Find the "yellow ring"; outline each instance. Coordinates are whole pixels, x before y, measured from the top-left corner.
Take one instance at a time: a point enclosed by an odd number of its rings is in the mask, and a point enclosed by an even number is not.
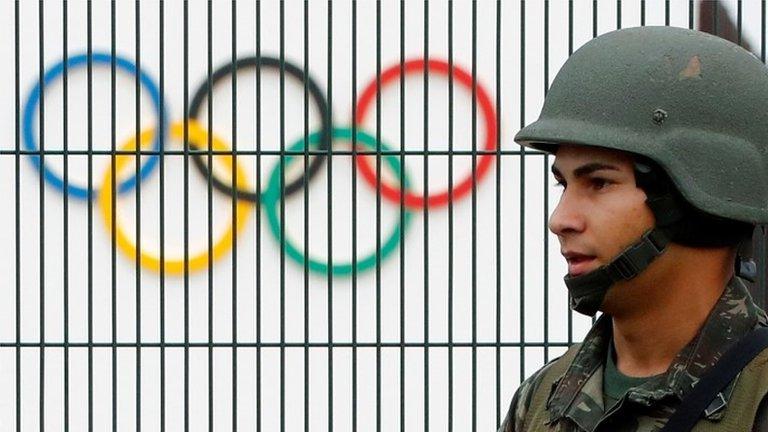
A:
[[[234,230],[240,233],[245,226],[251,212],[251,203],[244,200],[239,200],[236,207],[236,227],[231,222],[223,233],[213,245],[212,254],[213,262],[226,254],[233,244]],[[116,155],[115,165],[108,168],[103,178],[102,187],[99,197],[101,212],[106,223],[107,231],[111,234],[112,224],[112,212],[111,201],[113,192],[111,188],[111,177],[114,169],[118,177],[120,172],[135,155]],[[135,257],[136,251],[136,244],[121,226],[119,215],[116,215],[115,233],[117,246],[129,257]],[[188,120],[188,139],[193,146],[202,149],[207,148],[208,138],[208,132],[194,120]],[[158,253],[141,250],[140,255],[140,266],[159,272],[161,267],[161,262]],[[209,257],[209,249],[188,257],[188,269],[191,272],[207,268]],[[169,274],[184,274],[184,258],[169,259],[165,258],[163,265],[165,272]],[[249,188],[246,172],[238,163],[234,168],[238,187],[243,188]],[[171,137],[179,141],[183,140],[184,126],[182,122],[176,122],[170,127]],[[141,132],[140,139],[142,148],[151,144],[154,136],[155,128],[150,128]],[[222,162],[227,171],[231,176],[232,168],[232,157],[227,155],[215,155],[216,160]],[[218,151],[226,151],[229,147],[219,138],[212,133],[212,149]],[[134,135],[121,146],[121,150],[134,150],[136,145],[136,139]]]

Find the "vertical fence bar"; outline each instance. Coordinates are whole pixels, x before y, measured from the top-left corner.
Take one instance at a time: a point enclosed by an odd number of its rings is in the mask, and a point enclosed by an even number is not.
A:
[[[381,431],[381,251],[381,130],[381,2],[377,0],[376,5],[376,420],[376,430]]]
[[[406,306],[405,293],[405,253],[404,230],[400,230],[400,276],[399,280],[400,290],[400,373],[400,430],[405,432],[405,416],[406,396],[405,389],[406,381],[405,332],[406,328],[405,311]],[[400,163],[401,169],[400,184],[404,191],[405,153],[405,86],[405,4],[403,0],[400,4],[400,68],[399,72],[400,120]],[[379,114],[381,59],[380,34],[380,4],[377,0],[377,44],[376,67],[377,105],[376,109],[377,115],[376,137],[378,143],[380,139]],[[380,381],[379,364],[377,358],[377,432],[381,432],[380,411]],[[404,193],[400,193],[399,218],[401,225],[404,217]],[[381,192],[380,185],[377,181],[376,198],[377,214],[380,207]],[[377,250],[379,250],[379,229],[377,224]]]
[[[742,44],[742,12],[743,14],[742,7],[742,1],[740,0],[737,3],[737,44],[741,46]]]
[[[712,3],[712,12],[713,34],[715,35],[719,35],[719,16],[720,12],[719,10],[718,1],[717,0],[713,0]]]
[[[617,29],[621,29],[622,27],[622,7],[621,0],[616,0],[616,25]]]
[[[574,50],[573,45],[573,0],[569,0],[568,19],[568,56],[570,57],[573,53]],[[573,345],[573,311],[567,306],[567,342],[568,346]],[[568,293],[568,299],[570,304],[570,293]]]
[[[166,377],[165,368],[165,256],[165,202],[164,198],[165,184],[165,145],[160,147],[159,164],[159,225],[160,273],[159,277],[160,291],[159,305],[160,309],[160,431],[165,432],[166,404],[165,381]],[[165,34],[164,25],[165,21],[164,2],[160,1],[158,5],[159,9],[159,79],[160,109],[159,118],[165,118],[164,90],[165,86],[165,64],[164,60],[165,40]]]
[[[594,39],[597,35],[598,31],[598,0],[593,0],[592,5],[592,36]]]
[[[640,25],[645,27],[646,23],[646,0],[640,0]]]
[[[237,358],[238,350],[237,321],[237,256],[238,229],[234,229],[233,234],[232,273],[231,279],[232,287],[232,296],[231,307],[232,319],[231,323],[232,329],[232,341],[233,345],[232,352],[232,431],[237,432],[237,405],[238,381]],[[231,107],[232,123],[232,145],[231,176],[230,181],[233,186],[233,194],[231,202],[232,226],[237,227],[237,205],[239,189],[235,177],[238,153],[237,148],[237,68],[232,67],[232,103]],[[231,5],[231,35],[232,39],[231,48],[231,60],[233,65],[237,65],[237,14],[236,1],[232,0]]]
[[[454,262],[453,258],[454,248],[454,213],[453,192],[448,194],[448,292],[447,296],[448,308],[448,420],[448,432],[453,432],[453,370],[454,366],[453,359],[453,328]],[[448,150],[448,190],[453,191],[453,176],[454,160],[453,156],[454,146],[454,98],[453,51],[454,47],[453,34],[453,0],[449,0],[448,5],[448,61],[449,65],[448,92]],[[501,2],[497,2],[497,8],[500,8]]]
[[[309,179],[305,174],[304,179],[303,197],[304,201],[304,250],[308,252],[304,256],[303,268],[304,276],[304,303],[305,313],[304,328],[305,340],[304,359],[305,363],[304,406],[305,412],[304,417],[305,431],[309,432],[309,393],[310,387],[309,364],[309,264],[309,213],[308,209],[309,205]],[[307,173],[309,146],[308,138],[309,132],[309,118],[308,79],[304,79],[304,172]],[[309,15],[308,2],[304,2],[304,76],[308,78],[309,48]]]
[[[117,418],[118,414],[117,393],[118,386],[117,375],[118,360],[117,353],[117,264],[116,237],[116,173],[113,169],[110,178],[111,198],[110,202],[111,208],[111,228],[110,232],[112,296],[111,301],[112,321],[111,325],[112,337],[112,430],[117,431]],[[115,0],[112,0],[110,10],[111,32],[110,89],[111,93],[110,122],[110,147],[111,151],[110,158],[110,166],[116,166],[116,45],[117,20]],[[89,397],[89,430],[92,430],[92,398]],[[92,394],[92,376],[89,371],[89,394]],[[89,351],[89,370],[91,366],[92,356]],[[90,1],[88,7],[90,11]]]
[[[183,244],[183,265],[184,273],[183,277],[184,291],[184,385],[184,431],[189,432],[189,303],[189,192],[188,188],[189,170],[189,146],[184,145],[183,150]],[[189,21],[188,2],[183,2],[183,112],[187,114],[189,107],[188,93],[189,85]],[[183,123],[183,143],[189,143],[189,118],[184,114]]]
[[[593,24],[592,29],[592,38],[596,38],[598,34],[598,0],[593,0],[592,9]],[[596,316],[592,316],[591,319],[592,325],[594,325],[596,321]],[[521,128],[525,125],[521,124]]]
[[[20,191],[20,141],[21,133],[20,129],[21,119],[20,90],[20,18],[19,3],[17,0],[14,4],[14,39],[15,43],[14,56],[15,138],[14,171],[15,193],[15,241],[14,245],[15,253],[15,319],[16,323],[15,336],[15,381],[16,413],[15,424],[17,432],[21,432],[22,423],[21,414],[22,399],[21,390],[21,290],[21,221],[20,202],[21,198]]]
[[[693,29],[694,27],[694,0],[689,0],[688,7],[688,25],[689,29]]]
[[[766,59],[766,0],[762,0],[761,3],[761,50],[760,57],[762,62],[765,63]]]
[[[424,390],[424,431],[429,431],[429,227],[428,198],[429,162],[428,158],[429,148],[428,100],[429,94],[429,2],[424,0],[424,53],[425,65],[423,75],[423,134],[424,140],[423,168],[424,174],[423,178],[424,198],[423,214],[424,238],[424,250],[423,263],[424,267],[423,306],[424,319],[423,324],[423,333],[424,348],[423,352]]]
[[[525,260],[525,173],[526,150],[525,147],[521,147],[519,164],[520,174],[520,245],[519,263],[520,267],[520,276],[519,280],[520,294],[520,378],[521,382],[525,374],[525,350],[526,346],[525,333],[525,270],[524,266]],[[525,121],[525,3],[521,1],[520,6],[520,113],[520,127],[523,128]]]
[[[255,318],[256,348],[256,431],[261,432],[262,409],[261,400],[261,350],[262,346],[261,335],[261,228],[261,198],[256,203],[256,283],[256,314]],[[255,120],[256,126],[256,189],[261,197],[261,94],[261,69],[259,66],[256,70],[256,116]],[[260,2],[256,2],[255,30],[256,34],[256,55],[260,65],[261,59],[261,13]],[[305,290],[305,339],[308,326],[307,321],[308,311]],[[305,418],[308,430],[308,417],[307,412],[308,396],[305,396]],[[308,371],[307,352],[305,348],[305,371]],[[305,4],[305,33],[306,29],[306,2]],[[307,373],[304,380],[308,381],[309,377]],[[305,46],[305,65],[307,56]]]
[[[328,364],[328,430],[333,431],[333,362],[334,358],[333,351],[333,254],[332,216],[333,214],[332,199],[332,184],[333,146],[331,142],[327,149],[328,155],[327,188],[327,254],[328,258],[327,277],[327,314]],[[332,58],[333,36],[333,14],[332,1],[328,0],[327,7],[327,27],[328,25],[327,54],[328,100],[328,106],[332,107],[333,95],[332,90],[333,79]],[[333,124],[333,118],[332,109],[329,109],[330,124]]]
[[[377,180],[376,185],[377,189],[376,212],[376,278],[376,309],[375,313],[376,319],[375,330],[376,336],[376,424],[377,432],[381,431],[381,299],[380,249],[381,241],[380,235],[381,229],[380,171],[381,133],[381,58],[381,2],[377,0],[376,5],[376,81],[377,85],[376,102],[376,172]]]
[[[140,88],[141,59],[140,36],[140,2],[136,0],[135,5],[135,53],[137,72],[134,79],[135,115],[135,173],[137,177],[135,193],[136,202],[135,209],[136,218],[135,233],[136,244],[135,259],[136,294],[135,301],[136,309],[135,313],[136,367],[135,381],[136,385],[136,408],[135,406],[137,432],[141,432],[141,269],[140,261],[141,243],[141,181],[137,181],[141,166],[141,120],[140,111],[141,107]]]
[[[43,4],[41,1],[38,5],[38,20],[39,42],[38,65],[40,93],[39,118],[40,170],[38,178],[39,200],[39,245],[40,249],[39,256],[39,270],[40,274],[39,281],[39,340],[40,344],[39,351],[39,400],[40,432],[44,432],[45,418],[45,330],[45,226],[45,205],[44,200],[45,194],[43,169],[45,165],[45,121],[44,116],[45,100],[43,88],[44,84],[44,11]]]
[[[471,318],[472,346],[471,350],[472,354],[472,430],[477,431],[477,304],[477,218],[476,185],[477,170],[476,163],[477,142],[476,137],[477,124],[476,120],[477,110],[476,98],[477,78],[477,1],[473,0],[472,5],[472,34],[471,38],[472,56],[471,60],[472,76],[472,85],[471,94],[472,98],[471,113],[471,151],[472,181],[471,204],[471,231],[472,235],[471,250],[471,285],[472,307]],[[524,8],[524,2],[521,2],[521,8]]]
[[[350,164],[352,183],[351,187],[352,217],[352,293],[351,329],[352,333],[352,376],[351,380],[352,394],[351,418],[352,430],[357,430],[358,371],[357,366],[357,294],[358,285],[357,260],[357,172],[355,164],[357,160],[357,123],[352,121],[352,159]],[[352,64],[351,71],[351,107],[355,106],[357,98],[357,2],[352,2],[351,28],[351,60]]]
[[[500,427],[503,406],[501,402],[501,341],[502,299],[501,290],[502,280],[501,259],[502,255],[501,230],[501,171],[502,163],[500,134],[497,133],[497,138],[495,155],[496,169],[495,219],[496,239],[495,249],[496,295],[496,344],[495,351],[496,373],[496,429]],[[501,2],[496,2],[496,43],[495,52],[496,108],[496,125],[501,124],[501,25]]]
[[[69,208],[69,194],[64,193],[63,198],[63,302],[64,321],[63,323],[64,343],[64,431],[69,432],[69,252],[69,238],[68,234],[69,228],[68,212]],[[63,63],[62,77],[63,89],[62,123],[63,163],[63,180],[64,190],[68,189],[69,180],[68,153],[68,83],[68,5],[66,1],[62,3],[62,41]]]
[[[213,2],[208,1],[207,6],[207,97],[206,101],[207,105],[207,164],[211,173],[207,179],[207,208],[208,212],[207,223],[207,246],[210,252],[213,248],[213,227],[212,214],[213,210],[212,195],[213,162],[212,147],[212,140],[214,128],[213,113],[213,84],[212,80],[213,60]],[[208,426],[209,432],[214,432],[214,400],[215,396],[214,379],[214,365],[215,361],[213,344],[214,340],[214,319],[213,272],[213,256],[209,252],[207,273],[208,297],[207,319],[208,323],[208,386]],[[231,171],[237,170],[234,163]],[[235,72],[236,67],[233,67],[233,77]]]
[[[279,8],[279,93],[280,97],[279,108],[280,174],[280,217],[281,221],[280,244],[281,253],[280,268],[280,388],[280,431],[285,432],[285,240],[285,131],[284,78],[285,35],[284,28],[285,21],[284,12],[284,3],[281,2]]]
[[[549,243],[548,226],[549,204],[549,173],[548,175],[550,161],[548,153],[545,153],[543,159],[544,206],[543,235],[544,248],[543,257],[543,281],[544,285],[543,302],[544,326],[543,330],[544,342],[544,363],[549,362],[549,350],[550,346],[549,339]],[[545,99],[548,92],[549,86],[549,7],[550,1],[546,0],[544,7],[544,60],[543,64],[544,84],[544,93]]]
[[[380,169],[381,137],[381,17],[381,1],[376,1],[376,81],[377,85],[376,102],[376,183],[377,190],[376,211],[376,297],[376,376],[376,406],[377,432],[381,430],[381,299],[381,274],[380,270],[381,258],[380,252],[381,242],[381,201],[380,197],[381,185]]]

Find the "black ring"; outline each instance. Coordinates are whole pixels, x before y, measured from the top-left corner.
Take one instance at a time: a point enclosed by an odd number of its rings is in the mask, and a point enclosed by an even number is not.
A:
[[[189,118],[197,120],[203,102],[217,82],[242,68],[259,68],[266,67],[281,70],[281,59],[267,56],[238,58],[234,63],[225,64],[212,73],[210,80],[206,79],[196,91],[191,102],[189,110]],[[321,132],[323,136],[318,146],[319,150],[327,150],[331,143],[331,121],[325,96],[313,79],[296,65],[284,60],[282,64],[285,72],[306,85],[312,98],[319,110],[321,118]],[[297,179],[285,185],[284,195],[288,196],[302,189],[305,181],[309,183],[310,179],[316,174],[324,160],[325,155],[316,155],[311,161],[307,170]],[[234,197],[235,191],[228,181],[224,182],[211,173],[203,159],[201,154],[197,153],[192,155],[194,164],[199,172],[207,178],[211,178],[212,185],[220,191]],[[250,191],[237,189],[237,198],[256,203],[260,195],[260,191]]]

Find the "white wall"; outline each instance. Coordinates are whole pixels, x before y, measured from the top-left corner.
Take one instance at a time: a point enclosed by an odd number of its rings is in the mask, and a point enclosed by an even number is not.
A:
[[[471,197],[455,202],[451,234],[447,207],[415,212],[403,244],[380,268],[380,281],[372,271],[358,275],[354,305],[351,278],[310,274],[306,292],[302,267],[287,259],[282,280],[280,247],[270,235],[263,215],[259,230],[255,213],[237,241],[237,261],[229,254],[214,264],[211,281],[206,271],[190,274],[186,291],[184,277],[165,277],[165,342],[183,344],[185,292],[189,301],[189,342],[208,342],[209,281],[212,286],[213,342],[232,342],[233,278],[237,283],[237,342],[247,344],[256,342],[256,291],[261,295],[261,396],[261,430],[280,430],[281,322],[286,342],[284,370],[285,430],[304,428],[306,381],[309,391],[310,430],[329,430],[329,389],[333,392],[333,430],[376,430],[378,372],[380,377],[380,418],[382,430],[397,430],[403,418],[407,430],[425,430],[425,389],[429,389],[429,430],[448,430],[448,400],[452,396],[453,430],[471,430],[473,415],[473,317],[476,324],[476,429],[494,430],[520,380],[543,365],[544,348],[526,347],[523,354],[510,343],[544,343],[546,311],[549,343],[581,339],[592,320],[575,314],[569,329],[567,299],[562,279],[565,269],[556,238],[545,232],[545,217],[558,201],[554,187],[544,201],[544,180],[549,169],[542,156],[526,157],[523,189],[520,157],[509,153],[497,160],[477,188],[474,225]],[[134,259],[119,252],[113,269],[110,237],[97,205],[70,198],[65,228],[63,194],[48,186],[40,190],[38,173],[23,155],[17,172],[13,153],[16,143],[14,2],[0,3],[0,50],[7,65],[0,69],[0,119],[0,198],[3,209],[0,230],[0,342],[0,429],[9,430],[16,421],[16,323],[20,322],[21,342],[38,344],[44,319],[45,343],[59,344],[45,350],[44,417],[46,430],[64,430],[64,255],[68,256],[69,343],[87,343],[89,317],[93,327],[93,364],[93,420],[95,430],[107,430],[112,423],[112,334],[113,272],[116,279],[117,342],[135,344],[140,327],[141,349],[141,428],[158,431],[160,415],[160,279],[158,273],[137,267]],[[500,104],[500,143],[505,152],[519,149],[512,139],[521,124],[535,121],[544,98],[544,2],[527,2],[525,8],[525,101],[521,104],[520,3],[501,4],[501,36],[496,33],[496,2],[477,2],[477,79]],[[164,67],[166,104],[171,122],[182,121],[184,101],[206,77],[209,51],[214,68],[232,60],[231,3],[212,3],[213,46],[207,47],[207,2],[189,3],[188,87],[183,80],[183,4],[177,0],[165,2],[165,57],[160,66],[158,2],[141,2],[140,67],[156,79]],[[332,158],[332,185],[327,184],[327,164],[310,185],[308,209],[299,195],[286,201],[286,233],[303,245],[304,215],[308,211],[310,254],[325,258],[330,233],[335,263],[351,259],[352,224],[356,221],[359,256],[375,248],[376,214],[380,210],[383,238],[398,218],[398,206],[383,199],[378,208],[375,192],[357,176],[357,219],[351,219],[353,170],[349,155]],[[217,234],[230,220],[231,199],[215,190],[211,197],[214,213],[207,214],[208,184],[192,167],[189,171],[187,203],[183,198],[184,158],[168,155],[165,162],[165,191],[162,195],[157,171],[141,185],[141,215],[133,191],[118,198],[119,213],[130,233],[141,217],[141,242],[149,251],[159,248],[159,202],[165,200],[166,256],[180,256],[184,244],[183,217],[188,213],[190,251],[205,247],[209,216]],[[333,2],[331,80],[328,76],[328,5],[324,2],[309,3],[309,70],[326,93],[331,86],[335,125],[350,126],[353,90],[360,92],[376,73],[376,3],[362,0],[357,7],[357,86],[352,86],[351,3]],[[430,76],[428,138],[424,143],[424,88],[421,74],[407,77],[405,143],[401,143],[399,86],[382,88],[381,138],[393,148],[448,150],[448,86],[444,77]],[[279,77],[274,72],[263,73],[261,101],[256,101],[255,73],[247,72],[237,77],[237,149],[249,151],[256,149],[256,103],[262,104],[261,149],[280,149]],[[398,1],[381,3],[381,64],[383,69],[400,61],[400,27],[405,26],[405,57],[424,57],[424,4],[408,0],[402,23]],[[38,2],[20,2],[19,79],[21,104],[38,78],[39,39]],[[208,349],[204,346],[189,349],[189,429],[206,430],[208,423]],[[117,422],[121,430],[136,430],[136,349],[117,349]],[[83,344],[69,349],[69,418],[72,431],[87,428],[88,352]],[[237,425],[251,430],[256,422],[256,351],[252,344],[237,353]],[[40,421],[39,348],[21,349],[21,413],[23,430],[37,429]],[[227,347],[214,349],[214,425],[217,430],[232,429],[232,353]],[[69,150],[87,150],[87,77],[84,69],[69,71]],[[183,348],[166,348],[166,430],[181,430],[184,424]],[[110,69],[93,68],[93,149],[111,149]],[[550,1],[549,80],[568,56],[568,2]],[[133,77],[118,73],[115,91],[117,146],[137,131]],[[472,2],[453,3],[453,61],[472,70]],[[45,91],[45,150],[63,150],[63,86],[60,80]],[[45,68],[62,59],[62,1],[49,1],[43,6]],[[303,2],[285,2],[285,58],[304,67]],[[284,140],[289,145],[304,134],[303,87],[286,79]],[[448,60],[448,2],[429,3],[429,57]],[[472,149],[471,93],[456,84],[454,102],[454,150]],[[136,60],[134,2],[116,2],[116,50],[119,55]],[[237,56],[256,55],[256,3],[237,2]],[[215,90],[213,131],[231,145],[233,134],[231,80]],[[261,53],[276,56],[280,51],[278,2],[261,2]],[[87,50],[86,2],[68,3],[68,54]],[[93,51],[111,50],[110,2],[98,1],[92,4]],[[574,1],[573,49],[592,38],[592,1]],[[433,193],[448,185],[448,156],[429,156],[428,189]],[[616,29],[616,1],[599,1],[597,34]],[[414,192],[424,192],[424,157],[410,155],[405,162]],[[760,2],[744,2],[744,22],[747,39],[760,34]],[[89,175],[86,155],[68,156],[70,182],[85,184]],[[640,1],[622,2],[622,26],[640,25]],[[671,25],[688,27],[688,2],[671,2]],[[647,25],[664,24],[664,1],[647,1]],[[153,127],[157,118],[145,93],[140,100],[140,128]],[[454,183],[472,173],[470,156],[455,155]],[[426,328],[430,344],[426,381],[423,347],[406,347],[403,365],[397,343],[424,343]],[[94,183],[99,183],[111,159],[107,155],[92,157]],[[352,328],[357,335],[357,396],[353,406]],[[452,393],[449,397],[448,320],[453,322]],[[257,180],[255,156],[239,156],[252,184]],[[333,382],[328,383],[329,310],[332,315]],[[266,182],[277,156],[262,156],[261,181]],[[45,156],[46,164],[61,174],[62,156]],[[448,280],[453,277],[453,317],[448,314]],[[93,315],[88,314],[88,274],[92,275]],[[449,234],[453,239],[454,274],[449,275]],[[361,128],[375,135],[375,116],[371,115]],[[548,304],[545,309],[544,262],[548,262]],[[16,317],[16,283],[21,288],[21,315]],[[40,317],[41,273],[44,277],[44,317]],[[376,359],[377,322],[380,326],[380,371]],[[480,148],[485,132],[478,114],[477,139]],[[20,282],[16,280],[17,233],[19,237]],[[318,127],[318,112],[310,110],[310,129]],[[137,286],[141,291],[140,319],[137,325]],[[281,285],[284,289],[285,315],[280,314]],[[551,359],[565,348],[552,347],[547,354]],[[167,149],[180,150],[179,141],[169,141]],[[304,350],[305,340],[322,346]],[[333,209],[328,230],[328,195]],[[549,256],[544,256],[544,239],[549,240]],[[309,377],[303,370],[308,351]]]

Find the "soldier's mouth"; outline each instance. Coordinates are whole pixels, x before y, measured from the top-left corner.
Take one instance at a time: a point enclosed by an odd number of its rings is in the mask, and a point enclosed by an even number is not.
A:
[[[597,257],[592,256],[588,256],[581,255],[577,256],[573,256],[567,259],[568,263],[568,274],[572,277],[578,276],[589,271],[593,264]]]

